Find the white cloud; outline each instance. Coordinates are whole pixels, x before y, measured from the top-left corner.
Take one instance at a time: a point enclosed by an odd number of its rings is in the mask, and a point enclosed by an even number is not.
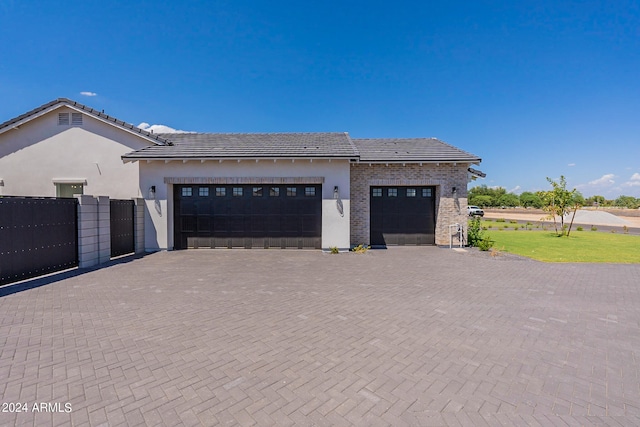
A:
[[[186,131],[182,130],[178,130],[165,125],[159,124],[150,125],[149,123],[143,122],[137,126],[141,129],[154,133],[196,133],[194,132]]]
[[[636,186],[640,187],[640,173],[634,173],[627,182],[623,183],[622,186],[625,187],[636,187]]]
[[[593,195],[601,195],[609,199],[614,199],[623,194],[635,197],[640,197],[640,173],[634,173],[629,179],[624,182],[619,178],[619,175],[611,174],[606,174],[597,179],[590,181],[587,183],[576,185],[576,188],[586,197]]]
[[[589,182],[589,185],[596,186],[609,186],[615,184],[615,179],[614,181],[615,175],[613,174],[606,174],[601,177],[595,180]]]
[[[574,187],[586,196],[595,194],[602,195],[606,197],[613,197],[614,193],[619,192],[621,188],[615,182],[616,174],[605,174],[599,178],[591,181],[585,184],[579,184]]]
[[[569,163],[567,166],[572,167],[577,165],[574,163]]]
[[[80,91],[80,95],[89,97],[93,97],[97,96],[97,93],[93,92],[86,91],[82,91],[81,93]]]

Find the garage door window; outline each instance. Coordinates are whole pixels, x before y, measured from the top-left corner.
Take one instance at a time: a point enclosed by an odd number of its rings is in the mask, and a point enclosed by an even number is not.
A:
[[[397,188],[389,188],[388,191],[388,197],[397,197],[398,193],[398,192]]]
[[[382,197],[382,188],[373,188],[372,191],[372,196],[375,197]]]
[[[305,196],[308,197],[314,197],[315,195],[315,187],[305,187]]]
[[[205,187],[200,187],[199,190],[199,196],[202,197],[208,197],[209,195],[209,188]]]
[[[233,188],[232,192],[233,196],[240,197],[243,195],[243,188],[241,187],[233,187]]]
[[[295,197],[296,195],[296,187],[287,187],[287,196],[290,197]]]
[[[406,196],[409,197],[416,197],[416,189],[414,188],[408,188],[406,191]]]
[[[279,197],[280,193],[280,188],[278,187],[271,187],[270,189],[269,196],[272,197]]]
[[[216,187],[216,196],[218,197],[222,197],[226,196],[226,188],[224,187]]]
[[[432,189],[430,188],[425,188],[427,189],[422,189],[422,197],[432,197]]]
[[[253,189],[252,193],[253,197],[262,197],[263,193],[263,188],[261,187],[253,187]]]
[[[188,197],[192,196],[192,188],[190,187],[183,187],[181,193],[183,197]]]

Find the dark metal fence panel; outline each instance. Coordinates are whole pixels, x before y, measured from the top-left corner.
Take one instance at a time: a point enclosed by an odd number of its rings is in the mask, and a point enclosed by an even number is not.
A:
[[[70,198],[58,199],[50,198],[0,197],[0,285],[78,266],[77,231],[77,200]]]
[[[134,224],[135,220],[134,211],[134,200],[116,200],[110,200],[110,211],[111,257],[119,256],[135,252],[135,241]]]

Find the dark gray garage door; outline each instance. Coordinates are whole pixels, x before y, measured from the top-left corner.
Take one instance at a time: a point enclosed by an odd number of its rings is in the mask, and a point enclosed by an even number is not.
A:
[[[174,189],[174,248],[178,249],[211,247],[230,248],[234,247],[255,248],[321,248],[321,228],[322,204],[321,185],[193,185],[176,185]]]
[[[370,221],[371,245],[375,246],[398,245],[435,245],[435,187],[417,186],[407,187],[395,186],[381,187],[370,187]]]

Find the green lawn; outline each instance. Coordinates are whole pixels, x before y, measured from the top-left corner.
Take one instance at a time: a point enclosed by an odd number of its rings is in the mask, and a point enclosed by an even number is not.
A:
[[[494,248],[498,250],[528,257],[541,261],[549,262],[640,263],[640,236],[612,233],[605,233],[586,231],[572,231],[570,237],[558,237],[555,233],[546,231],[506,230],[489,229],[483,232],[495,241]]]

